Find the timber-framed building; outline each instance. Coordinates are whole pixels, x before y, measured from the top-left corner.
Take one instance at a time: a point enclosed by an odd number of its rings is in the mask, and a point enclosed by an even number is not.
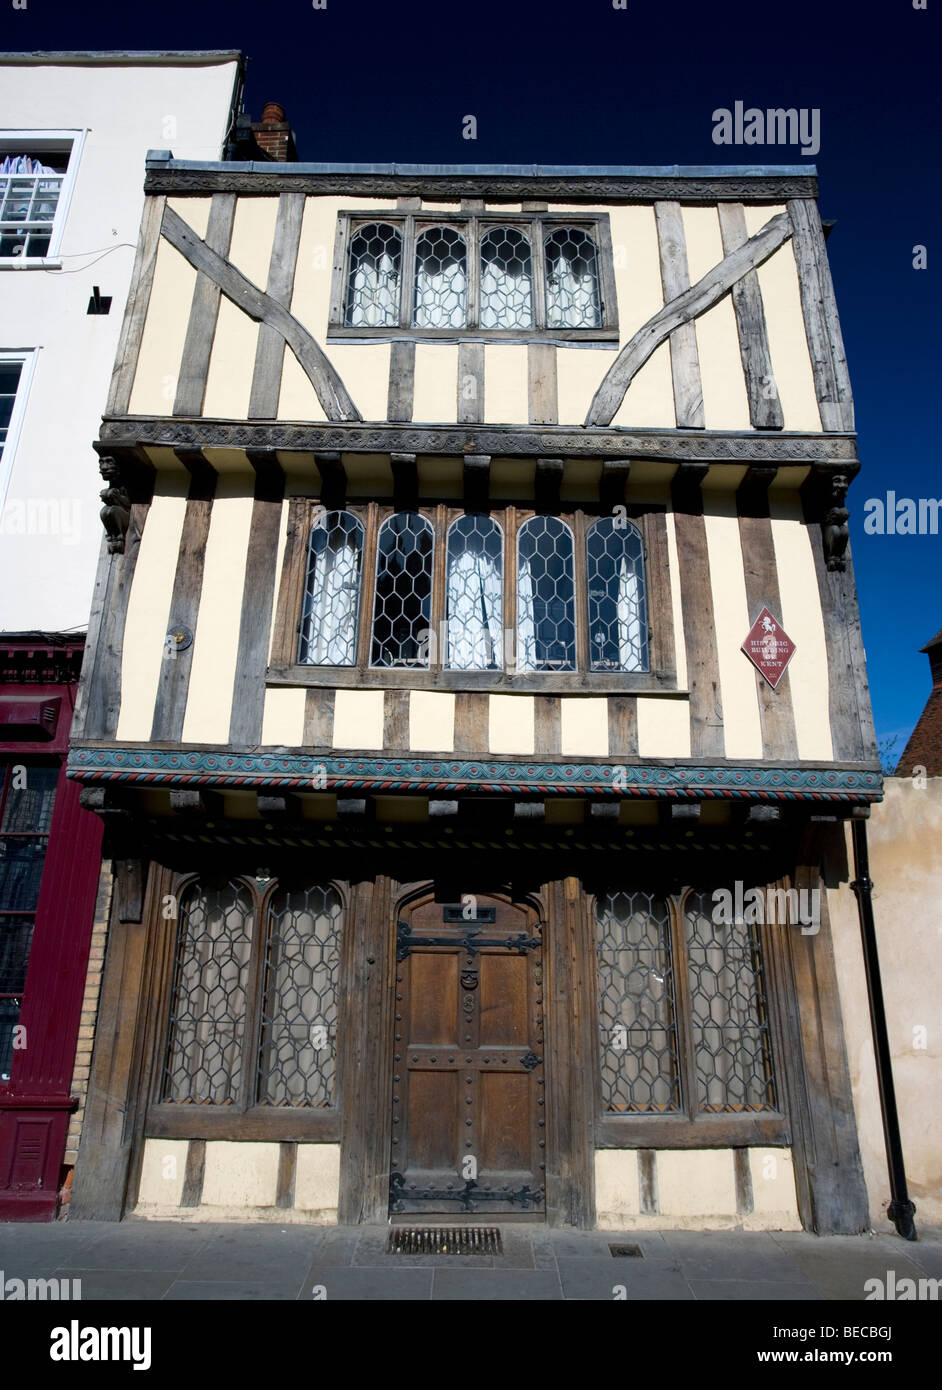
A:
[[[142,240],[98,452],[114,488],[73,732],[70,772],[104,822],[116,883],[91,1083],[72,1204],[75,1215],[224,1214],[319,1222],[520,1213],[558,1225],[865,1228],[868,1218],[827,904],[849,892],[844,829],[882,795],[843,502],[858,467],[852,399],[812,172],[806,168],[644,169],[195,164],[158,152],[148,159]]]

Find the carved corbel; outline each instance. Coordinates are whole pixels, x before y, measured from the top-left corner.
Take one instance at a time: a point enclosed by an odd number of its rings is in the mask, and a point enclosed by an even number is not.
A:
[[[107,538],[109,554],[124,554],[125,542],[130,520],[131,500],[129,492],[123,481],[120,466],[113,456],[103,456],[99,463],[99,471],[106,484],[100,495],[103,505],[100,516]]]
[[[844,572],[846,565],[844,556],[849,540],[849,511],[844,504],[849,483],[848,477],[842,473],[832,476],[830,491],[829,505],[822,522],[822,530],[827,571]]]

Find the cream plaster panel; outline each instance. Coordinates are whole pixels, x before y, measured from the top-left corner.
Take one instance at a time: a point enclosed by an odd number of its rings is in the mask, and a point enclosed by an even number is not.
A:
[[[306,696],[306,690],[302,688],[268,688],[265,696],[261,742],[263,746],[301,747],[303,743],[303,736]]]
[[[610,223],[621,347],[663,306],[658,237],[653,205],[631,205],[610,208]]]
[[[604,1228],[611,1220],[640,1214],[640,1200],[638,1158],[636,1150],[623,1150],[605,1149],[595,1151],[595,1193],[598,1226]]]
[[[364,421],[386,421],[388,412],[388,393],[391,345],[382,343],[366,346],[332,344],[325,350]]]
[[[244,478],[221,476],[217,485],[205,555],[202,590],[193,647],[193,655],[182,741],[188,743],[227,743],[237,658],[253,498],[246,491]]]
[[[492,694],[489,698],[489,753],[494,754],[503,753],[532,755],[535,748],[535,711],[533,698],[529,696],[498,695]]]
[[[889,777],[884,782],[885,801],[872,807],[868,830],[876,930],[894,1078],[909,1192],[917,1207],[916,1225],[942,1224],[942,1109],[926,1100],[942,1094],[942,955],[939,949],[938,905],[942,889],[942,777],[929,777],[922,788],[911,778]],[[856,902],[847,884],[828,891],[828,906],[862,1161],[869,1194],[871,1219],[878,1230],[888,1230],[885,1209],[890,1196]]]
[[[689,701],[685,698],[668,698],[656,696],[637,696],[637,710],[639,757],[691,757]]]
[[[258,325],[222,295],[209,367],[203,411],[204,416],[214,418],[247,418],[258,336]],[[241,197],[237,201],[228,259],[245,277],[262,291],[266,290],[279,199]]]
[[[798,1208],[792,1151],[788,1149],[752,1149],[748,1150],[753,1200],[753,1213],[742,1216],[744,1229],[779,1229],[798,1230],[802,1229]]]
[[[197,273],[175,248],[162,238],[159,242],[151,293],[129,406],[130,414],[170,415],[173,405]]]
[[[723,714],[725,754],[727,758],[763,758],[763,748],[758,695],[752,666],[740,648],[751,624],[746,591],[743,559],[735,495],[710,493],[706,497],[705,529],[708,552]]]
[[[679,563],[674,514],[669,509],[665,516],[669,575],[670,579],[674,644],[678,688],[682,690],[687,688],[688,678],[680,584]]]
[[[337,690],[335,695],[332,744],[337,749],[378,750],[383,749],[383,726],[384,692],[380,690]]]
[[[208,227],[208,222],[211,205],[212,197],[175,197],[167,199],[167,204],[197,235],[201,240],[205,240]]]
[[[703,394],[705,424],[708,429],[750,429],[751,425],[736,322],[731,297],[727,296],[695,321]],[[716,207],[684,207],[682,213],[686,241],[690,282],[694,284],[725,258]]]
[[[615,352],[561,347],[556,349],[557,377],[557,403],[558,420],[560,424],[579,426],[583,424],[594,396],[606,373],[615,360]]]
[[[305,1144],[298,1144],[295,1185],[294,1206],[296,1210],[336,1213],[339,1201],[340,1169],[340,1144]]]
[[[666,1216],[731,1216],[736,1214],[736,1192],[733,1153],[731,1149],[706,1150],[660,1150],[656,1155],[658,1203],[659,1213]]]
[[[428,691],[413,691],[410,696],[409,719],[409,730],[410,748],[413,751],[452,752],[454,745],[455,697],[452,693]]]
[[[166,636],[171,616],[170,609],[179,548],[186,508],[187,479],[176,474],[165,480],[159,493],[155,493],[145,521],[128,607],[122,654],[121,703],[116,735],[120,740],[149,741],[162,661],[169,658],[164,655]]]
[[[282,420],[309,422],[324,422],[327,418],[310,380],[290,349],[286,347],[283,363],[283,370],[277,417]]]
[[[413,421],[423,423],[453,423],[457,422],[458,356],[458,345],[417,343],[415,354]]]
[[[813,554],[800,504],[796,498],[772,493],[770,497],[771,524],[777,571],[789,581],[780,585],[782,609],[780,621],[797,648],[788,667],[799,758],[805,760],[832,760],[833,756],[829,708],[829,679],[824,624]]]
[[[485,386],[484,417],[488,423],[529,423],[528,384],[528,348],[520,345],[487,345],[484,350],[485,368]]]
[[[608,698],[564,698],[560,699],[561,727],[561,756],[586,756],[607,757],[609,753],[608,720]]]
[[[672,429],[676,426],[669,343],[664,341],[655,351],[634,377],[612,422],[615,427],[648,427]]]
[[[247,419],[257,346],[259,325],[223,296],[220,302],[203,403],[203,417],[218,419]]]
[[[137,1206],[179,1207],[182,1199],[188,1148],[188,1140],[167,1140],[150,1138],[145,1141],[140,1183],[137,1200]]]
[[[204,1177],[201,1204],[205,1206],[224,1207],[274,1207],[276,1199],[280,1147],[278,1143],[254,1142],[208,1141],[206,1145]]]

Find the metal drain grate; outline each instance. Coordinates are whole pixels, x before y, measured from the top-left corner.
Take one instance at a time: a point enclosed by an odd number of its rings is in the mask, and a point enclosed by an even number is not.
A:
[[[640,1246],[633,1244],[622,1245],[610,1244],[609,1247],[612,1257],[643,1257],[643,1252]]]
[[[471,1226],[460,1226],[451,1228],[418,1228],[396,1227],[391,1230],[388,1239],[386,1253],[413,1255],[447,1254],[452,1255],[503,1255],[501,1236],[498,1228]]]

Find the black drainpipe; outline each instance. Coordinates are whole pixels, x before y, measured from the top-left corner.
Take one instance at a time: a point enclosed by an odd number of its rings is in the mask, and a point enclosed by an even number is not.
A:
[[[915,1206],[908,1194],[894,1086],[874,921],[866,825],[865,820],[852,820],[855,878],[851,885],[857,899],[862,938],[872,1030],[891,1194],[887,1215],[903,1238],[913,1241],[918,1239],[914,1223]]]

